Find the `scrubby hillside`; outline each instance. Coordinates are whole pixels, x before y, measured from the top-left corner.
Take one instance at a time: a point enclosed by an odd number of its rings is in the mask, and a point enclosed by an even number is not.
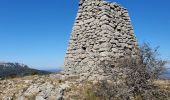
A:
[[[67,76],[60,74],[49,74],[51,75],[36,76],[38,75],[22,77],[23,78],[17,78],[5,80],[0,81],[0,100],[128,100],[126,99],[121,99],[121,97],[114,96],[116,91],[111,89],[114,87],[111,87],[112,81],[107,79],[106,83],[109,85],[105,85],[101,87],[101,81],[96,81],[98,80],[92,81],[84,80],[80,78],[78,77],[80,76]],[[155,87],[160,89],[160,91],[170,91],[170,81],[168,80],[156,80],[158,81],[154,81]],[[151,98],[145,100],[169,100],[170,98],[167,98],[159,97],[157,99],[153,99]],[[132,99],[127,99],[130,100],[144,100],[137,97],[136,97]]]

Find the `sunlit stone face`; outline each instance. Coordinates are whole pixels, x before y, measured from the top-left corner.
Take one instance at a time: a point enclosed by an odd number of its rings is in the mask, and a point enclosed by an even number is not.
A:
[[[137,55],[138,49],[137,43],[134,34],[133,30],[127,10],[119,5],[115,3],[109,3],[105,1],[101,0],[80,0],[79,8],[75,22],[72,31],[65,59],[65,69],[64,69],[66,74],[79,74],[86,73],[86,75],[98,74],[102,74],[102,70],[98,67],[100,63],[101,62],[105,60],[113,60],[118,59],[125,56],[128,52],[132,55]]]

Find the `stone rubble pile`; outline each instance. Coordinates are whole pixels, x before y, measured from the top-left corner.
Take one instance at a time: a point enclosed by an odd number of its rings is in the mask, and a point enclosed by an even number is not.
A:
[[[59,74],[52,74],[48,76],[30,76],[30,78],[28,79],[21,78],[9,80],[0,80],[0,100],[64,100],[64,93],[66,89],[70,88],[69,85],[70,83],[71,85],[72,81],[65,81],[66,76]],[[58,81],[61,80],[63,81],[63,83]]]
[[[126,9],[115,3],[111,3],[106,1],[100,0],[80,0],[78,13],[73,27],[68,47],[66,54],[64,66],[65,66],[65,73],[69,75],[72,74],[78,74],[86,76],[98,74],[105,74],[101,72],[101,68],[97,68],[102,61],[107,60],[112,61],[116,63],[116,59],[122,58],[123,57],[128,54],[130,54],[134,56],[138,55],[138,47],[136,39],[133,30],[130,19],[127,9]]]

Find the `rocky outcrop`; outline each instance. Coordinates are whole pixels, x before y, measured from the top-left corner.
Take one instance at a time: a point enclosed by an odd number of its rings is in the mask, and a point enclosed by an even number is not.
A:
[[[42,76],[29,76],[21,78],[10,79],[6,80],[1,80],[0,83],[0,100],[62,100],[65,98],[64,95],[65,90],[69,89],[70,85],[75,82],[71,80],[68,80],[68,77],[60,74],[50,74],[52,75]]]
[[[88,99],[88,95],[89,91],[90,93],[94,91],[90,90],[87,89],[92,87],[93,86],[91,85],[96,83],[96,81],[90,81],[84,80],[77,75],[68,75],[70,76],[63,74],[49,74],[51,75],[46,75],[40,76],[36,75],[32,76],[28,76],[17,78],[10,79],[4,80],[0,80],[0,100],[90,100]]]
[[[111,61],[116,63],[116,59],[120,59],[126,55],[130,55],[134,56],[138,55],[138,48],[136,38],[135,38],[129,15],[127,9],[126,9],[115,3],[112,3],[101,0],[80,0],[78,13],[73,27],[70,39],[68,48],[66,53],[65,62],[65,73],[69,75],[69,74],[73,74],[85,76],[93,75],[93,76],[97,74],[103,75],[102,69],[98,67],[101,63],[101,62],[106,60]]]

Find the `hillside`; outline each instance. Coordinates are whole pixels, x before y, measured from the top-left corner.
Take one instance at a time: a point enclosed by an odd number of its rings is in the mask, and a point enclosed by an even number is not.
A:
[[[0,77],[10,77],[23,76],[30,75],[39,74],[37,75],[49,74],[50,72],[39,70],[34,69],[30,68],[26,65],[18,63],[13,63],[7,62],[9,63],[3,62],[1,62],[0,65]]]
[[[168,68],[164,71],[166,72],[161,73],[163,74],[159,76],[161,77],[159,78],[164,79],[170,79],[170,69]]]

